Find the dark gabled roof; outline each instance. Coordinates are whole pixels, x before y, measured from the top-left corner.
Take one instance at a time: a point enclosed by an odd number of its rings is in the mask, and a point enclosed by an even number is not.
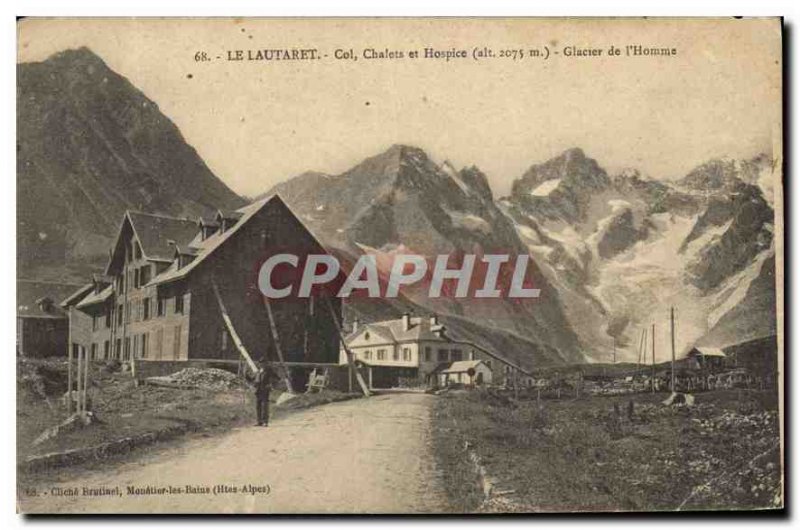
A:
[[[60,301],[74,293],[80,285],[67,283],[31,280],[17,280],[17,316],[24,317],[53,318],[65,318],[67,313],[58,305]],[[40,306],[39,301],[48,298],[53,302],[50,311],[43,311]]]
[[[207,260],[210,256],[253,218],[262,208],[280,206],[284,207],[290,215],[294,217],[307,233],[318,245],[322,246],[309,230],[294,215],[278,195],[275,194],[249,204],[233,212],[223,213],[218,211],[218,215],[231,215],[225,219],[239,219],[233,226],[224,232],[218,231],[206,238],[192,238],[189,245],[196,253],[195,260],[179,269],[174,263],[166,270],[152,279],[148,285],[154,285],[184,278],[196,268]]]
[[[94,283],[92,282],[84,285],[75,290],[64,299],[58,304],[63,308],[68,308],[71,306],[75,305],[85,298],[94,288]]]
[[[135,233],[140,242],[144,256],[148,259],[171,261],[174,256],[175,249],[171,242],[181,246],[187,245],[194,238],[198,231],[197,221],[186,219],[182,219],[158,215],[129,211],[128,216],[131,221]]]
[[[113,294],[114,290],[114,285],[109,285],[97,292],[92,292],[76,305],[77,308],[80,309],[93,305],[107,301]]]

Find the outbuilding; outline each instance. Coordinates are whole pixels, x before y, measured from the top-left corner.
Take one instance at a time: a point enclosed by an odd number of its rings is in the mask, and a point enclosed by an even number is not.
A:
[[[440,381],[439,382],[441,386],[457,383],[471,385],[476,385],[491,384],[493,373],[491,367],[481,360],[454,361],[450,366],[442,370],[439,374]]]

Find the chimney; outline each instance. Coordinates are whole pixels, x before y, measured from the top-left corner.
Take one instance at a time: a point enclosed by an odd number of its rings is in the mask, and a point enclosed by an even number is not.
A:
[[[409,331],[410,329],[410,316],[408,312],[404,312],[402,316],[403,328],[404,331]]]
[[[438,317],[434,312],[430,317],[430,326],[433,327],[438,325]]]
[[[359,330],[358,329],[359,322],[357,317],[354,317],[352,324],[352,330],[354,333]]]

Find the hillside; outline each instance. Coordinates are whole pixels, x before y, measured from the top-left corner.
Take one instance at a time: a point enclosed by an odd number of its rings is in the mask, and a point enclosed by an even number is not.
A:
[[[485,175],[476,166],[456,170],[450,163],[436,164],[419,148],[396,144],[384,152],[365,160],[342,174],[333,176],[317,173],[305,173],[278,185],[269,193],[279,193],[310,229],[327,245],[353,257],[366,253],[376,256],[379,264],[388,263],[396,254],[411,253],[432,256],[443,254],[503,252],[514,255],[527,252],[513,224],[500,210],[495,203]],[[523,300],[493,299],[473,300],[448,297],[430,299],[425,288],[405,293],[411,303],[419,306],[418,311],[434,311],[446,318],[458,319],[450,327],[478,326],[473,330],[462,329],[462,334],[473,336],[494,331],[510,334],[526,341],[519,349],[542,362],[584,360],[578,341],[565,316],[557,293],[535,265],[531,264],[529,271],[532,283],[541,290],[540,298]]]
[[[17,234],[18,239],[17,266],[29,276],[76,279],[104,264],[110,242],[126,209],[181,216],[207,215],[217,208],[237,208],[245,203],[214,175],[172,122],[160,112],[157,104],[145,96],[126,79],[114,72],[96,55],[86,48],[57,53],[43,62],[18,64],[17,69]]]

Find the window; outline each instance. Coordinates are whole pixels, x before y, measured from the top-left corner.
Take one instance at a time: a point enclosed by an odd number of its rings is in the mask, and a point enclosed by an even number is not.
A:
[[[141,358],[146,358],[148,353],[148,348],[149,336],[147,333],[143,333],[141,339]]]
[[[456,361],[460,361],[463,359],[463,355],[461,350],[459,349],[453,349],[451,353],[451,359],[449,360]]]
[[[140,246],[138,242],[134,242],[134,254],[136,259],[140,259],[142,256],[142,251]]]
[[[151,266],[147,265],[141,268],[140,277],[140,281],[143,286],[147,284],[150,280]]]
[[[366,350],[364,353],[364,359],[367,360],[371,360],[372,356],[372,354],[371,350]]]
[[[164,332],[163,328],[159,328],[156,333],[156,349],[155,353],[157,358],[161,358],[163,354],[163,342]]]
[[[182,314],[184,310],[184,299],[183,294],[178,294],[180,295],[176,295],[175,302],[175,311],[176,315],[178,313]]]
[[[164,299],[159,297],[158,299],[157,297],[157,315],[160,316],[164,316],[165,312],[165,308],[166,304]]]
[[[448,361],[448,350],[446,349],[439,349],[437,359],[439,362]]]
[[[140,286],[140,270],[135,268],[134,273],[134,286],[137,288],[141,287]]]
[[[427,362],[431,361],[431,347],[427,347],[427,345],[424,350],[424,360]]]
[[[392,356],[393,360],[398,361],[399,359],[399,355],[400,353],[398,348],[393,348]]]
[[[92,315],[92,330],[95,331],[97,330],[97,315]]]
[[[149,320],[150,316],[150,298],[147,298],[143,299],[143,320]]]
[[[132,322],[131,321],[131,304],[130,302],[126,303],[125,312],[125,321],[128,323]]]
[[[124,312],[124,308],[123,304],[119,304],[117,310],[117,325],[120,326],[123,324]]]
[[[108,359],[110,354],[110,342],[111,341],[108,340],[104,341],[104,348],[103,357],[104,359]]]
[[[92,343],[91,346],[91,350],[90,359],[94,360],[95,359],[97,358],[97,343]]]
[[[111,306],[109,306],[106,311],[105,318],[105,325],[106,329],[111,327],[112,317],[112,310]]]
[[[173,355],[174,359],[178,359],[180,355],[181,341],[181,325],[174,326],[173,349]]]
[[[409,347],[405,347],[404,349],[403,347],[403,360],[406,361],[410,361],[411,359],[411,350]]]
[[[122,354],[121,349],[121,339],[116,339],[115,348],[115,354],[118,359]]]
[[[386,360],[386,350],[384,349],[381,349],[377,350],[377,360]]]

